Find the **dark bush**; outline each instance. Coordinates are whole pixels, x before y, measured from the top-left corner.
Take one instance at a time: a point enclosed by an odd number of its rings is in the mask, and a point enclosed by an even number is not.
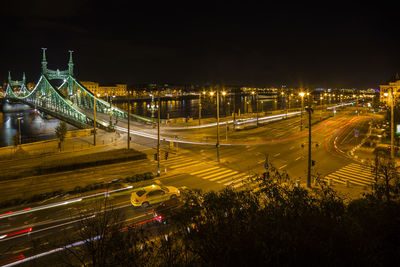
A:
[[[80,193],[82,190],[83,189],[79,186],[76,186],[73,191],[75,193]]]

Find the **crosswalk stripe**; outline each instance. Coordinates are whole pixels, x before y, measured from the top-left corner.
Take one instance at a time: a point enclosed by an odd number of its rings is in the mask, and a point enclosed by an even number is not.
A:
[[[340,170],[334,173],[337,174],[341,174],[345,177],[350,178],[348,177],[354,178],[365,181],[366,182],[371,182],[373,178],[372,176],[365,176],[359,175],[355,173],[351,172],[349,173],[348,171],[344,170]]]
[[[218,176],[219,177],[209,179],[210,181],[214,181],[224,178],[228,176],[230,176],[234,175],[238,173],[237,171],[231,171],[231,172]]]
[[[215,167],[214,167],[207,169],[203,170],[205,169],[191,173],[189,174],[193,175],[197,175],[211,170],[218,169],[220,168],[217,166]]]
[[[208,169],[207,171],[200,174],[197,174],[197,176],[201,177],[206,176],[212,174],[218,173],[220,170],[219,166],[217,169],[211,169],[213,170]]]
[[[239,180],[235,182],[234,181],[233,185],[234,183],[233,188],[237,188],[244,185],[244,183],[238,183],[239,181]],[[241,180],[242,182],[245,178],[249,178],[247,177],[249,176],[245,177],[242,179]],[[245,183],[248,184],[250,183]]]
[[[340,181],[341,183],[345,184],[347,180],[351,183],[364,186],[370,184],[370,182],[366,182],[353,177],[346,177],[335,174],[330,174],[330,175],[326,177],[331,178],[335,178],[335,179]]]
[[[226,186],[233,184],[235,184],[248,178],[250,176],[246,175],[244,176],[243,176],[240,178],[233,180],[229,182],[223,184]]]
[[[210,175],[204,176],[201,177],[204,179],[208,179],[216,176],[219,175],[229,172],[231,172],[231,170],[226,170],[224,171],[215,173]]]
[[[371,167],[358,164],[354,163],[351,163],[332,173],[324,177],[323,180],[328,181],[331,179],[335,182],[343,184],[346,184],[347,181],[352,184],[363,186],[370,185],[374,182],[374,174],[370,171]]]
[[[358,165],[360,166],[346,166],[341,169],[343,169],[355,171],[367,174],[368,175],[372,174],[372,169],[365,169],[367,168],[362,166]]]
[[[238,178],[243,176],[243,173],[239,173],[237,174],[232,176],[219,181],[217,182],[220,183],[224,183],[228,181],[232,181]],[[225,183],[224,185],[226,185]]]
[[[174,169],[178,168],[182,168],[184,167],[196,165],[202,163],[197,161],[191,161],[193,162],[188,162],[183,164],[170,166],[170,168]]]
[[[194,160],[190,159],[180,158],[182,159],[170,160],[165,160],[164,162],[172,164],[179,163],[184,163],[189,162]]]
[[[339,178],[336,178],[331,175],[328,176],[322,179],[328,181],[329,181],[330,178],[333,182],[344,184],[346,183]]]
[[[366,182],[360,182],[359,180],[355,179],[348,179],[350,178],[345,179],[343,176],[339,176],[335,174],[331,174],[324,178],[330,178],[335,181],[337,181],[343,184],[346,184],[346,180],[349,180],[350,183],[357,184],[363,186],[370,184]]]

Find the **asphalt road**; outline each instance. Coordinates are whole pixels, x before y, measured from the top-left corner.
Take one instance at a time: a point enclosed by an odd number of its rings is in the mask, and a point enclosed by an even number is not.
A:
[[[299,180],[303,185],[306,181],[308,149],[308,128],[300,129],[300,117],[278,120],[258,128],[241,131],[228,130],[228,138],[223,139],[224,132],[221,127],[220,164],[216,159],[216,146],[211,144],[204,145],[185,143],[178,143],[178,150],[175,143],[172,149],[169,142],[161,142],[163,150],[170,150],[170,157],[166,160],[162,157],[160,164],[161,175],[158,180],[162,184],[175,186],[180,188],[199,189],[204,191],[219,190],[229,185],[238,188],[252,184],[248,177],[265,172],[264,165],[267,154],[269,165],[289,174],[292,180]],[[84,213],[83,218],[93,216],[92,208],[105,196],[100,196],[42,210],[4,218],[0,217],[0,252],[0,264],[21,256],[26,257],[52,249],[65,243],[79,225],[80,214]],[[355,145],[359,144],[368,131],[372,116],[355,116],[351,109],[341,111],[333,116],[326,116],[319,122],[319,117],[314,119],[311,126],[312,138],[312,159],[316,162],[311,171],[324,176],[356,161],[348,153]],[[99,167],[83,169],[76,172],[64,172],[54,175],[26,178],[40,180],[35,186],[53,188],[58,184],[71,183],[85,180],[110,181],[114,179],[123,178],[132,173],[145,170],[156,173],[157,165],[152,156],[155,152],[156,140],[140,136],[133,136],[134,142],[138,145],[149,155],[148,160],[112,164]],[[151,209],[133,209],[129,202],[129,195],[134,188],[113,194],[109,197],[124,214],[128,224],[132,224],[149,219],[151,215]],[[215,142],[215,126],[210,128],[179,130],[180,137],[184,140]],[[172,137],[179,132],[164,128],[161,136]],[[156,134],[156,129],[148,126],[143,129],[150,134]],[[10,191],[23,180],[10,181]],[[140,130],[139,125],[132,124],[131,130]],[[52,203],[58,203],[66,200],[53,200]],[[21,207],[21,209],[32,207]]]

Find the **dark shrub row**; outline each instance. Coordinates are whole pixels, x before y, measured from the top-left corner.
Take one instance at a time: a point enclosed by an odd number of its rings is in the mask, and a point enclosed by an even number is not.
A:
[[[141,174],[137,174],[133,176],[123,179],[124,182],[133,183],[142,181],[147,180],[154,178],[154,176],[152,172],[148,172]]]

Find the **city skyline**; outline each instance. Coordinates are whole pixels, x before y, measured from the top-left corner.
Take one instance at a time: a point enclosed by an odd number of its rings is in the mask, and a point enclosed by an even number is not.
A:
[[[28,81],[36,82],[40,74],[41,47],[47,47],[47,58],[51,69],[67,68],[68,50],[73,50],[76,75],[79,80],[98,81],[106,84],[120,82],[130,84],[147,83],[204,84],[226,84],[265,87],[286,85],[290,87],[355,88],[363,89],[377,88],[391,78],[400,68],[397,44],[399,27],[394,15],[394,7],[370,2],[361,4],[333,5],[329,6],[313,3],[296,4],[289,1],[283,4],[271,3],[266,6],[232,4],[228,5],[206,5],[194,7],[166,4],[155,7],[143,4],[136,5],[133,9],[124,4],[116,5],[95,4],[89,1],[73,1],[61,9],[46,0],[19,6],[9,2],[2,8],[1,19],[7,41],[3,43],[5,53],[2,60],[0,78],[5,81],[10,70],[14,79],[18,79],[25,71]]]

